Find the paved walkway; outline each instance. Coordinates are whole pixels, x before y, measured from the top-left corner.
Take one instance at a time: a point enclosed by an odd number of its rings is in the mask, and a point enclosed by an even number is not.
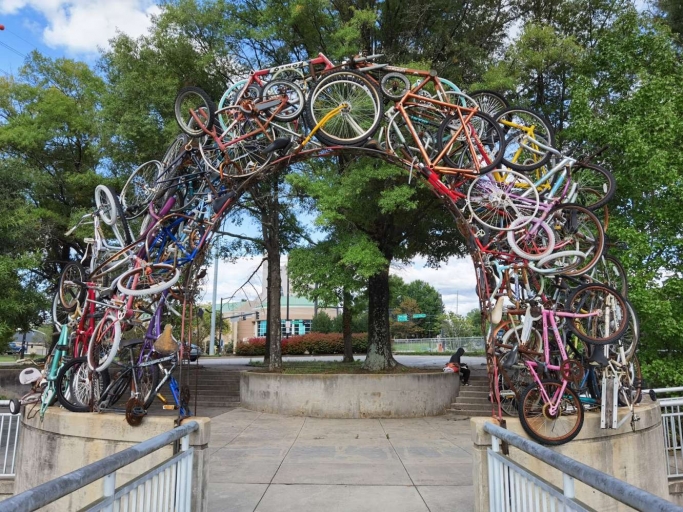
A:
[[[238,408],[212,418],[210,448],[209,511],[256,512],[320,511],[329,512],[375,512],[380,511],[405,512],[470,511],[474,509],[473,501],[471,445],[468,420],[456,421],[443,417],[419,419],[345,420],[292,417],[264,414]]]

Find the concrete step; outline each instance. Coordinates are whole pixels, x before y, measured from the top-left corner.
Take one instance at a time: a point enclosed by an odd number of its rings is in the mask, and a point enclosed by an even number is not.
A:
[[[467,388],[461,388],[458,397],[465,397],[480,398],[487,399],[488,395],[488,389],[484,391],[477,388],[473,389]]]
[[[450,411],[450,410],[446,412],[450,416],[459,418],[482,417],[487,417],[491,416],[491,412],[484,413],[477,411],[470,411],[464,410],[460,411]]]
[[[486,405],[491,403],[486,399],[476,399],[457,397],[455,401],[452,405],[456,405],[460,406],[465,404],[480,405]]]
[[[452,404],[448,411],[455,412],[466,411],[473,412],[477,412],[491,414],[492,408],[490,404]]]

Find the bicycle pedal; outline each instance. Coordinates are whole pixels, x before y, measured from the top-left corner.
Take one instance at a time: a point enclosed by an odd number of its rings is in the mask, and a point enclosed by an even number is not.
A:
[[[174,410],[178,408],[173,404],[164,404],[162,407],[163,410]]]

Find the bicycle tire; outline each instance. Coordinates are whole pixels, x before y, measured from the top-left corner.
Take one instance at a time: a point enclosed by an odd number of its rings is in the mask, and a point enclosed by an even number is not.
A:
[[[335,116],[317,130],[314,136],[323,144],[329,146],[356,146],[361,145],[371,138],[377,130],[382,122],[384,109],[380,93],[376,85],[363,74],[352,70],[340,70],[325,74],[312,88],[304,112],[304,117],[310,128],[314,129],[330,111],[344,103],[348,105],[346,109]],[[355,95],[359,102],[355,107],[348,102]],[[357,113],[355,117],[351,114],[355,109]],[[360,122],[362,116],[366,117]]]
[[[191,86],[182,88],[177,95],[174,104],[174,111],[177,123],[182,131],[191,137],[196,138],[205,134],[204,129],[209,130],[213,127],[215,119],[216,106],[207,93],[202,88]],[[201,127],[197,123],[190,113],[190,110],[197,111],[197,115],[200,119]]]
[[[90,412],[90,395],[92,390],[91,377],[92,373],[88,366],[86,356],[73,359],[62,365],[58,373],[56,381],[56,391],[57,399],[64,408],[72,412]],[[103,391],[108,387],[110,380],[108,372],[104,370],[99,376],[96,391],[100,390],[95,399],[98,402]],[[77,379],[76,383],[73,379]]]
[[[622,337],[628,326],[629,311],[624,298],[614,289],[598,283],[588,283],[576,287],[569,295],[564,306],[566,311],[576,314],[585,314],[599,309],[605,311],[610,308],[610,324],[605,326],[604,313],[599,316],[594,316],[586,318],[566,318],[566,325],[571,332],[584,342],[596,345],[604,345],[614,343]]]
[[[63,310],[67,312],[74,312],[80,303],[82,306],[85,302],[87,290],[81,283],[87,282],[87,274],[83,266],[78,262],[69,262],[64,267],[60,276],[57,293]]]
[[[110,366],[116,356],[121,340],[121,325],[116,316],[112,313],[108,313],[101,319],[95,327],[88,346],[87,358],[90,369],[98,372],[102,372]],[[106,324],[110,322],[110,326]]]
[[[467,192],[467,206],[472,216],[477,222],[494,230],[506,231],[512,229],[518,229],[527,224],[535,217],[539,207],[539,195],[531,180],[522,174],[515,171],[505,170],[500,170],[479,176],[473,180]],[[519,224],[512,228],[513,222],[520,217],[525,217],[530,220],[525,224]]]
[[[628,373],[624,376],[622,381],[623,385],[619,387],[618,398],[618,403],[622,406],[628,406],[639,403],[642,398],[642,385],[643,381],[640,363],[636,355],[628,363]],[[627,391],[631,396],[626,395]]]
[[[534,218],[530,219],[523,217],[519,217],[511,224],[511,229],[507,231],[507,240],[512,251],[520,257],[532,261],[541,259],[551,254],[555,245],[555,239],[553,231],[546,223],[541,221],[538,225],[538,230],[532,235],[527,228],[529,223],[533,222]],[[518,223],[523,226],[520,230],[515,230],[515,225]]]
[[[405,112],[413,125],[417,124],[416,130],[424,149],[430,158],[436,157],[438,151],[437,146],[438,129],[445,117],[442,111],[428,104],[409,104],[404,106]],[[387,123],[385,139],[387,150],[397,156],[409,160],[422,155],[401,112],[396,111]]]
[[[568,203],[558,205],[552,209],[546,221],[555,230],[556,250],[565,251],[575,250],[580,251],[584,256],[584,260],[564,269],[562,273],[568,276],[578,276],[587,273],[597,265],[604,251],[605,241],[604,230],[600,221],[594,213],[585,207],[575,204]]]
[[[51,311],[52,317],[52,322],[55,327],[59,330],[61,329],[62,325],[68,322],[68,316],[69,312],[62,307],[62,303],[59,295],[59,291],[56,291],[53,296]]]
[[[495,120],[483,112],[474,112],[464,128],[459,114],[449,116],[442,122],[437,135],[437,147],[441,153],[455,136],[456,139],[442,159],[450,168],[466,170],[482,174],[486,173],[496,168],[501,162],[504,155],[505,144],[503,131]],[[454,130],[457,135],[451,135]]]
[[[533,139],[547,146],[554,147],[555,142],[553,130],[548,120],[541,114],[525,108],[512,107],[499,112],[495,119],[497,123],[502,124],[505,140],[505,151],[501,162],[508,167],[520,172],[529,172],[546,165],[552,156],[551,152],[539,148],[535,151],[525,148],[520,141],[525,135],[525,129],[509,125],[514,124],[521,127],[533,128],[534,132]],[[539,150],[543,152],[542,156],[538,154]]]
[[[132,296],[137,296],[152,295],[163,291],[171,287],[177,282],[180,277],[180,271],[172,265],[160,263],[154,263],[141,267],[137,267],[123,273],[116,284],[121,293]],[[149,281],[151,274],[157,270],[156,283],[152,277],[152,283],[144,282],[138,281],[136,288],[131,288],[123,284],[130,279],[143,272],[147,273],[147,281]],[[170,278],[166,276],[172,270],[172,275]]]
[[[106,185],[97,185],[95,189],[95,200],[96,206],[100,212],[99,211],[100,217],[105,224],[109,226],[114,226],[116,223],[118,213],[118,209],[116,208],[115,197],[116,195],[112,188]]]
[[[545,412],[547,403],[543,405],[538,383],[534,382],[521,392],[518,409],[520,422],[526,433],[541,444],[555,446],[567,443],[576,437],[582,429],[584,418],[584,411],[580,399],[574,390],[567,386],[563,395],[564,409],[569,410],[568,414],[562,414],[562,406],[558,409],[559,415],[555,418],[550,418]],[[551,398],[563,384],[559,381],[552,379],[544,379],[540,383]],[[560,433],[563,435],[550,437],[547,432]],[[552,427],[543,429],[546,422],[551,422]],[[546,432],[545,436],[542,432]]]
[[[613,174],[605,168],[594,164],[586,163],[578,163],[571,168],[571,180],[578,185],[577,190],[578,199],[574,201],[590,210],[594,211],[608,203],[612,199],[616,192],[617,184]],[[590,193],[586,195],[582,194],[582,189],[587,189]],[[595,200],[595,192],[600,198]]]
[[[495,118],[498,113],[505,109],[509,108],[509,103],[503,95],[494,91],[488,90],[478,90],[469,94],[470,97],[478,103],[480,111],[481,111]]]
[[[619,291],[624,298],[628,298],[628,282],[625,269],[621,263],[616,257],[607,254],[603,254],[598,262],[591,272],[591,279],[611,287]]]
[[[144,375],[147,380],[144,386],[139,383],[141,375],[136,375],[136,379],[142,390],[137,390],[140,394],[140,399],[145,410],[149,409],[156,396],[155,391],[159,383],[160,377],[159,368],[157,364],[141,367],[134,366],[133,371],[140,371],[140,373]]]
[[[261,101],[267,101],[274,97],[287,95],[287,104],[293,108],[288,108],[278,111],[269,108],[266,112],[276,120],[282,122],[288,122],[293,121],[299,117],[302,113],[305,105],[305,99],[304,94],[300,88],[295,83],[285,80],[273,80],[266,85],[261,92]],[[276,92],[272,92],[276,88],[280,89]]]
[[[163,171],[163,166],[161,162],[153,160],[140,165],[133,171],[124,185],[121,192],[121,205],[125,216],[129,219],[134,219],[146,212],[146,208],[153,199],[157,196],[158,192],[157,180]]]
[[[380,83],[380,88],[383,95],[389,99],[394,101],[398,101],[409,92],[412,87],[408,78],[402,73],[394,72],[390,72],[381,77]]]

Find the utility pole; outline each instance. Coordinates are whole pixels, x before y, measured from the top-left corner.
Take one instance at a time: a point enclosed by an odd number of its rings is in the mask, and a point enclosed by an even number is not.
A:
[[[214,271],[214,282],[212,298],[211,326],[210,334],[209,351],[209,355],[215,355],[215,344],[216,322],[216,311],[217,289],[218,271],[219,257],[217,248],[215,248]],[[221,314],[222,316],[222,309]]]
[[[220,309],[219,330],[219,346],[222,351],[222,327],[223,321],[222,308],[224,297],[221,297],[220,302]]]

